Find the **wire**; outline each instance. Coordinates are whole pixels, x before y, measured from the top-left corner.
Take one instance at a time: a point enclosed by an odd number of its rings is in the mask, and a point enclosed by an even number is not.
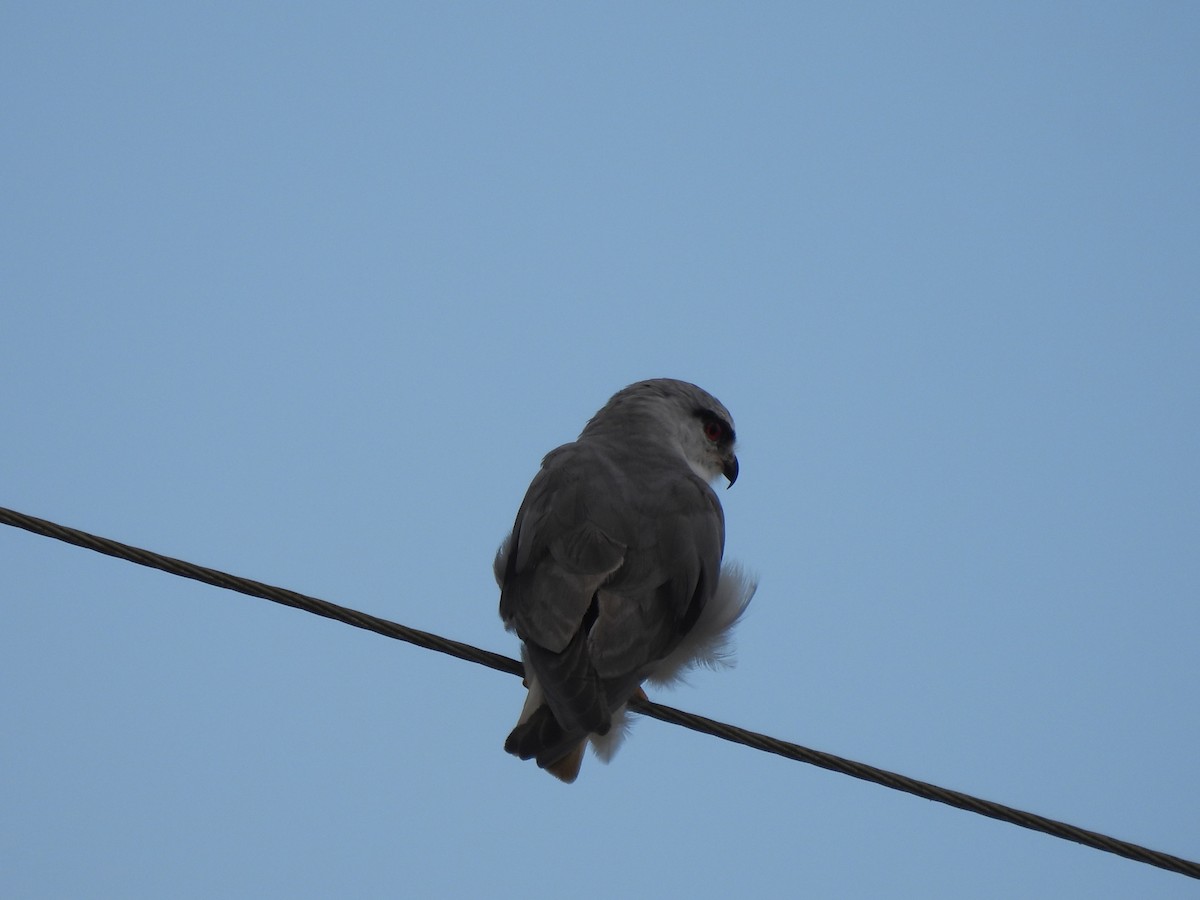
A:
[[[746,746],[901,791],[1191,877],[1200,880],[1200,864],[1048,818],[894,773],[646,700],[634,698],[628,707],[643,715]],[[1,507],[0,523],[176,575],[289,606],[510,674],[523,675],[523,664],[510,658],[299,593],[183,561]]]

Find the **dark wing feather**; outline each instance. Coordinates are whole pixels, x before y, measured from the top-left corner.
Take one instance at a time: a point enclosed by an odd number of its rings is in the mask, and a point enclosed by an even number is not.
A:
[[[522,638],[552,652],[562,652],[578,632],[598,587],[622,564],[626,548],[619,536],[603,526],[613,518],[603,507],[613,501],[602,479],[594,477],[608,468],[596,464],[594,451],[578,444],[569,444],[551,453],[530,486],[515,522],[501,591],[500,614]],[[588,472],[588,481],[581,480],[579,472]]]
[[[623,567],[598,590],[598,614],[588,641],[591,661],[602,678],[638,684],[647,665],[670,653],[691,628],[716,587],[723,550],[724,530],[723,514],[714,492],[701,479],[690,474],[654,480],[653,496],[643,497],[648,512],[640,518],[646,530],[639,541],[628,549]]]

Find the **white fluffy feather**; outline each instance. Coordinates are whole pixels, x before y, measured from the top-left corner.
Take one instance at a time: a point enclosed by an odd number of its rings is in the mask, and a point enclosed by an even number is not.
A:
[[[650,683],[660,687],[668,687],[684,681],[688,671],[700,667],[713,669],[731,667],[735,664],[732,645],[732,628],[743,615],[757,588],[757,579],[735,562],[730,561],[723,564],[719,581],[713,596],[702,612],[696,623],[672,653],[655,664],[645,677]]]
[[[610,762],[632,729],[633,721],[627,706],[623,705],[611,714],[611,729],[604,735],[591,734],[588,739],[595,755],[606,764]]]

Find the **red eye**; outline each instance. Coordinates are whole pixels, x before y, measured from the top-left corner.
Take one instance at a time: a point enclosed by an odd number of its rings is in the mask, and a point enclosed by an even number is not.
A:
[[[724,433],[724,429],[720,422],[710,420],[704,424],[704,433],[707,439],[713,442],[719,441],[722,437]]]

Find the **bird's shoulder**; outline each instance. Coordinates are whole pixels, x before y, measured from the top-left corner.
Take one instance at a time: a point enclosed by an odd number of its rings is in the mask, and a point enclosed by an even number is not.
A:
[[[616,515],[620,505],[621,480],[609,453],[604,448],[577,441],[559,447],[547,454],[529,487],[517,515],[513,535],[516,569],[521,571],[548,554],[569,569],[587,571],[608,569],[617,564],[627,537],[620,516]]]
[[[578,440],[550,451],[530,485],[514,526],[518,568],[549,550],[551,541],[559,542],[553,556],[570,565],[571,555],[563,559],[564,544],[593,550],[607,542],[624,549],[653,546],[680,529],[723,532],[723,513],[715,492],[676,455],[595,440]],[[593,561],[606,565],[612,561],[606,554],[602,561]]]

